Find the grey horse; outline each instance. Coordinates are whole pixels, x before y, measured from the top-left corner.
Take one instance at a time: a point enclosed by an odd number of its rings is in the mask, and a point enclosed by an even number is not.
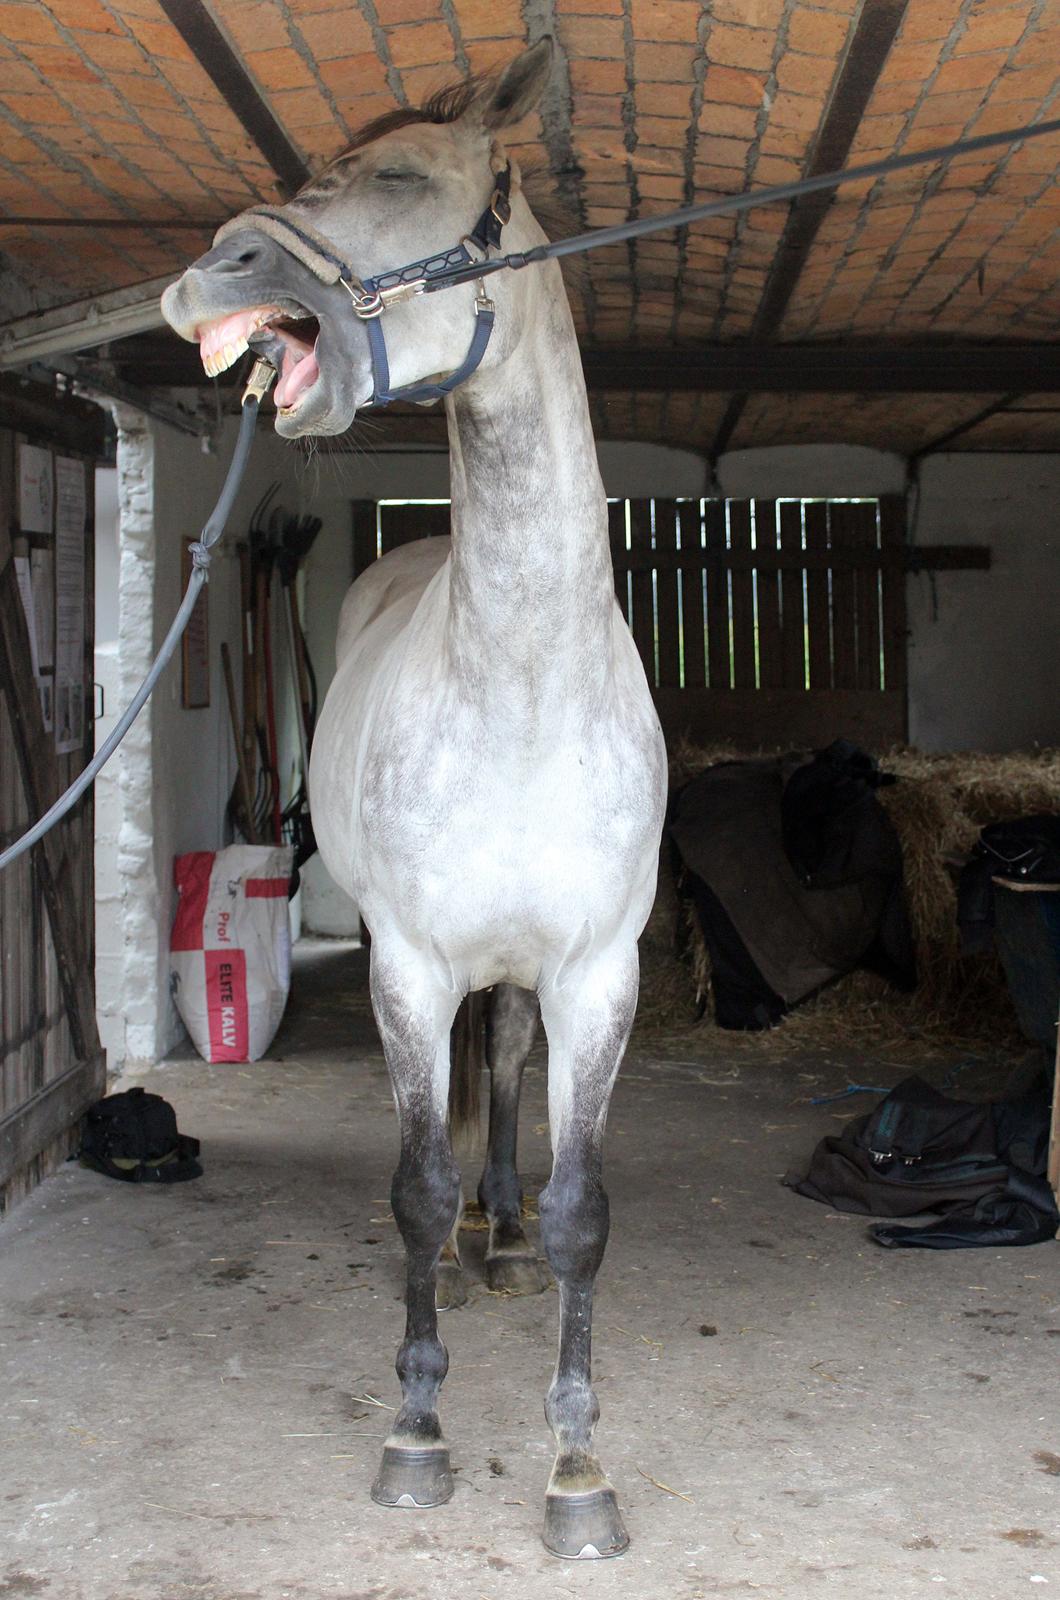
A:
[[[352,587],[342,612],[336,672],[316,731],[309,784],[316,837],[327,868],[358,904],[371,934],[371,994],[400,1116],[400,1156],[391,1196],[407,1254],[407,1325],[396,1363],[403,1394],[372,1493],[384,1505],[433,1505],[449,1497],[453,1481],[436,1407],[449,1359],[438,1333],[436,1283],[443,1252],[449,1277],[458,1269],[451,1240],[462,1202],[448,1124],[451,1028],[464,996],[493,987],[491,1148],[480,1192],[492,1227],[487,1267],[495,1284],[520,1290],[540,1286],[521,1224],[514,1158],[519,1075],[540,1009],[547,1039],[552,1175],[540,1197],[541,1239],[560,1292],[559,1352],[545,1411],[558,1448],[546,1495],[545,1546],[564,1557],[616,1555],[629,1543],[614,1494],[593,1447],[599,1409],[589,1378],[593,1289],[609,1230],[601,1151],[609,1099],[633,1020],[638,992],[638,936],[652,907],[666,788],[665,746],[639,658],[614,594],[606,512],[572,317],[557,265],[492,277],[494,329],[481,365],[445,401],[451,454],[452,538],[405,546],[374,564]],[[297,238],[325,241],[365,279],[447,248],[467,235],[506,172],[511,185],[503,248],[525,250],[545,239],[498,138],[536,104],[551,71],[552,44],[542,40],[495,78],[437,97],[422,110],[384,117],[270,219],[247,213],[166,293],[162,309],[177,332],[199,342],[208,371],[223,370],[251,343],[279,367],[276,430],[285,437],[342,432],[376,391],[369,345],[345,287],[309,269]],[[483,289],[471,284],[391,306],[384,317],[391,384],[401,387],[461,368]]]

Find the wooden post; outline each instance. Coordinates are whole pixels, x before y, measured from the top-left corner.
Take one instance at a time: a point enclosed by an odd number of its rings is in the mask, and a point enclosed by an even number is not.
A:
[[[7,526],[0,520],[0,689],[6,694],[19,769],[30,817],[37,820],[58,797],[60,786],[54,742],[44,729],[37,689],[33,679],[28,632],[16,578],[11,540]],[[80,1060],[98,1054],[99,1042],[95,1014],[94,979],[80,935],[71,865],[54,829],[35,848],[35,859],[50,924],[63,997],[75,1053]]]
[[[1057,1044],[1048,1163],[1048,1180],[1060,1205],[1060,1025],[1058,1025],[1058,1040]]]
[[[249,843],[255,845],[260,843],[255,825],[250,781],[243,742],[239,726],[235,689],[230,656],[227,643],[222,641],[221,652],[224,679],[237,760],[237,783],[245,820],[245,833]]]
[[[642,558],[633,568],[631,584],[632,604],[631,631],[643,664],[650,689],[657,685],[655,623],[652,584],[652,502],[647,499],[630,499],[629,504],[629,524],[632,556]]]

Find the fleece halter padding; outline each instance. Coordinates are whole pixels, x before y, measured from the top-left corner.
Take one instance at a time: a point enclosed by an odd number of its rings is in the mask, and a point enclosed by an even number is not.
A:
[[[221,226],[215,234],[213,242],[215,247],[235,232],[250,228],[271,238],[304,265],[322,282],[331,285],[350,275],[347,265],[335,252],[331,243],[300,219],[296,222],[279,207],[260,205],[244,211]]]

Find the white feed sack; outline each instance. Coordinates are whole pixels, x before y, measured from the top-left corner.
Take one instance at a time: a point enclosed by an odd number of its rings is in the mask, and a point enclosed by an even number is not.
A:
[[[290,985],[291,940],[288,907],[288,889],[294,854],[290,846],[233,846],[217,852],[194,852],[177,857],[173,868],[179,900],[170,943],[171,988],[178,1011],[199,1053],[209,1062],[245,1062],[259,1059],[269,1046],[283,1016]]]

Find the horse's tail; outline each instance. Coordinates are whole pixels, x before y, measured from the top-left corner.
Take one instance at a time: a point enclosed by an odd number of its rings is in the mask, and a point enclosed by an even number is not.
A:
[[[485,1038],[488,991],[476,991],[465,996],[461,1003],[452,1027],[450,1045],[449,1124],[453,1137],[465,1131],[474,1131],[479,1124],[481,1075],[486,1063]]]

